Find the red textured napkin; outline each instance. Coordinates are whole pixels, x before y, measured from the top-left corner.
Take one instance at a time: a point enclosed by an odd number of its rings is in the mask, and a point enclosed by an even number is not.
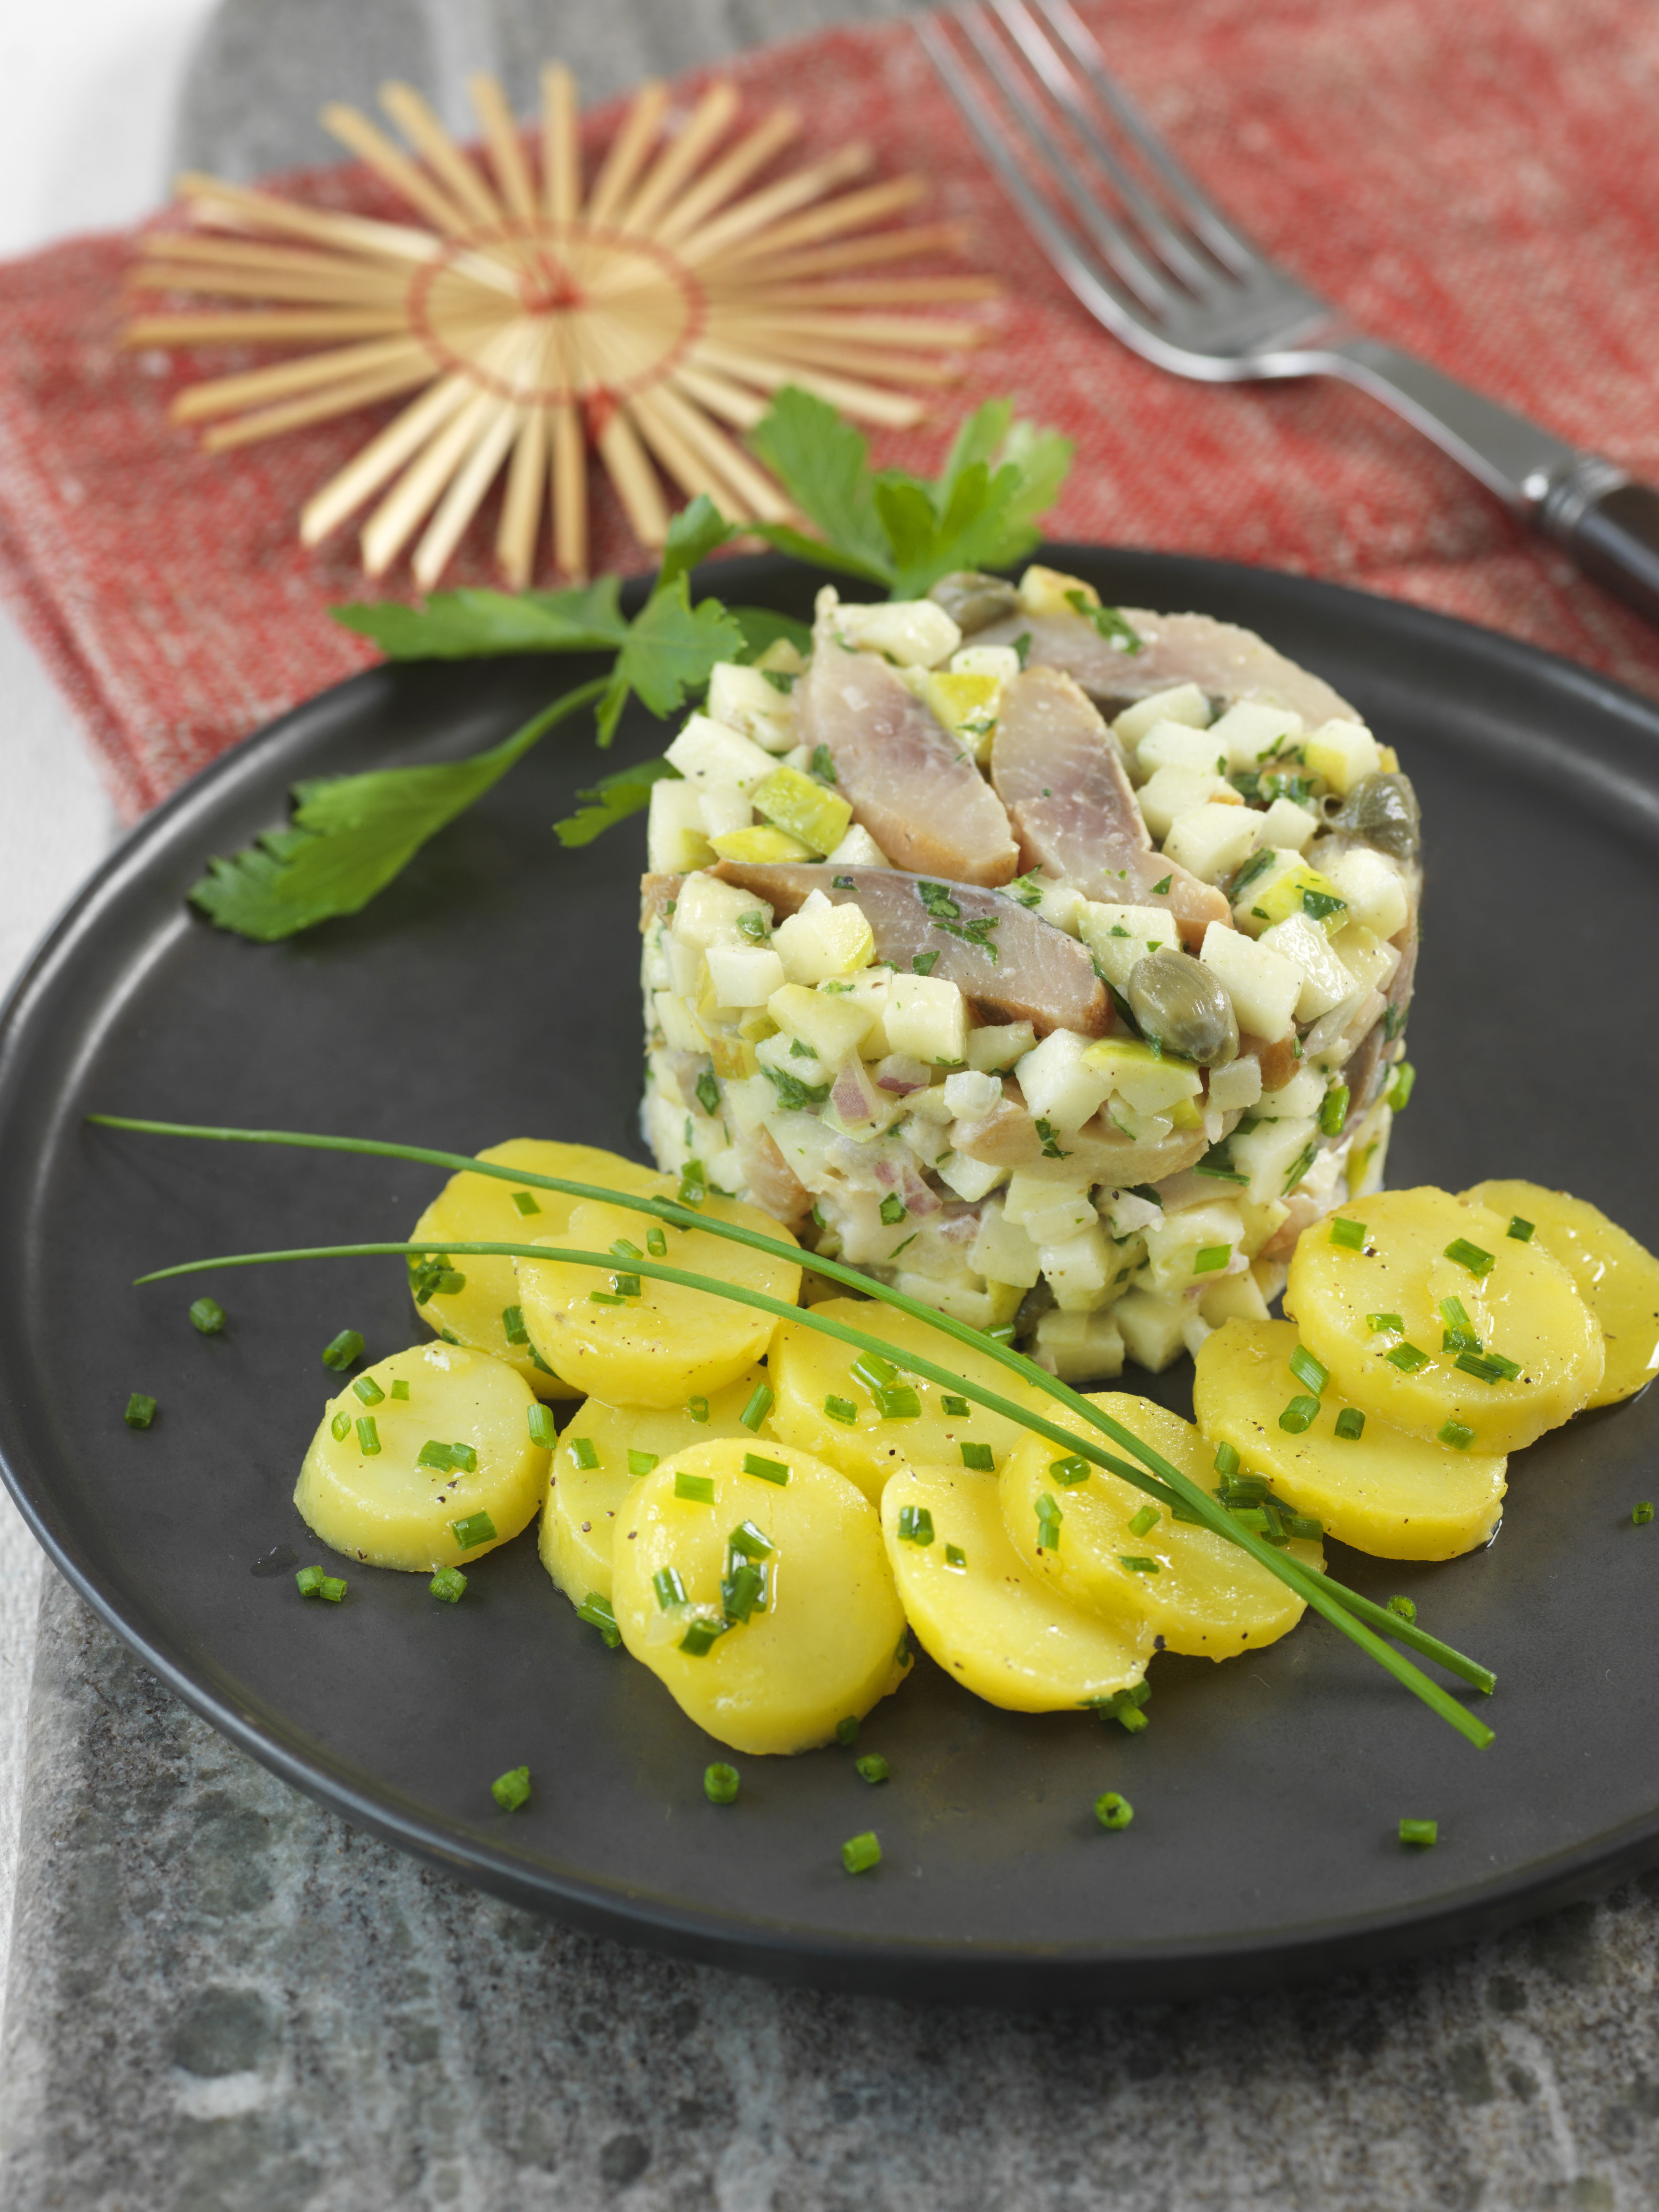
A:
[[[1103,9],[1085,5],[1115,68],[1247,230],[1368,327],[1639,473],[1659,477],[1659,16],[1646,0],[1378,0],[1363,9],[1338,0],[1115,0]],[[1411,599],[1532,639],[1659,696],[1659,637],[1516,526],[1452,464],[1368,400],[1330,384],[1218,389],[1188,385],[1139,362],[1093,325],[1046,267],[978,159],[907,23],[836,30],[738,60],[732,72],[754,105],[797,97],[808,118],[802,157],[860,135],[874,140],[887,173],[916,167],[937,184],[927,215],[969,217],[979,263],[1010,284],[995,332],[929,428],[877,441],[884,459],[933,466],[960,408],[999,392],[1078,441],[1079,464],[1051,526],[1055,534],[1169,548],[1305,571]],[[117,351],[127,237],[81,240],[0,270],[0,582],[82,715],[123,809],[136,815],[250,729],[374,657],[325,617],[328,604],[362,593],[350,532],[307,555],[294,537],[301,501],[372,432],[385,409],[222,457],[204,456],[165,412],[180,381],[267,356],[128,356]],[[595,472],[595,562],[604,568],[647,565]],[[303,190],[333,204],[376,204],[358,171],[313,172]],[[446,581],[487,581],[494,513],[483,514]],[[615,109],[591,119],[590,151],[608,134]]]

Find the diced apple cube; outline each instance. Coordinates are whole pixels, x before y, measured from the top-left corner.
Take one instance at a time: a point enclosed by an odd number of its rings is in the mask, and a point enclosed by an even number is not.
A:
[[[1011,680],[1021,672],[1018,653],[1011,646],[969,645],[962,647],[951,656],[950,666],[951,674],[991,678],[999,686]]]
[[[1270,869],[1247,884],[1248,902],[1242,897],[1238,904],[1245,908],[1244,918],[1260,926],[1255,934],[1298,912],[1308,915],[1333,936],[1351,919],[1345,902],[1330,878],[1297,857],[1293,866],[1285,870]]]
[[[726,662],[716,664],[711,672],[706,708],[710,718],[751,738],[770,754],[781,754],[792,749],[799,740],[794,702],[787,689],[781,691],[758,667]]]
[[[1218,976],[1231,996],[1241,1029],[1271,1042],[1290,1030],[1304,980],[1300,969],[1280,955],[1218,921],[1206,927],[1200,957]]]
[[[1111,724],[1115,735],[1132,754],[1143,737],[1160,720],[1180,723],[1201,730],[1210,726],[1211,707],[1207,696],[1197,684],[1189,683],[1151,695],[1122,711]]]
[[[1109,1243],[1097,1220],[1068,1240],[1039,1244],[1040,1265],[1062,1311],[1090,1312],[1105,1302],[1115,1264],[1115,1248]]]
[[[1074,611],[1071,594],[1079,594],[1085,607],[1098,607],[1101,604],[1097,588],[1079,578],[1035,563],[1025,569],[1017,586],[1023,612],[1035,617],[1063,616]]]
[[[1293,913],[1264,931],[1258,945],[1295,963],[1304,977],[1296,1010],[1297,1019],[1311,1023],[1350,996],[1357,987],[1352,975],[1335,952],[1324,929],[1304,913]]]
[[[702,1053],[708,1049],[708,1039],[683,1000],[672,993],[659,991],[653,994],[653,1007],[665,1044],[671,1051]]]
[[[1328,862],[1324,873],[1347,904],[1349,920],[1361,924],[1380,939],[1391,938],[1405,926],[1408,915],[1407,893],[1397,866],[1389,857],[1370,848],[1356,845]]]
[[[742,945],[756,941],[740,926],[741,916],[757,915],[762,936],[770,923],[771,908],[753,894],[706,873],[689,874],[678,892],[672,933],[678,943],[704,952],[714,944]]]
[[[790,766],[775,767],[751,793],[754,809],[777,828],[797,838],[814,856],[828,854],[840,843],[850,826],[853,812],[848,802],[811,777]]]
[[[1322,777],[1333,791],[1344,797],[1364,776],[1376,772],[1380,767],[1379,750],[1374,737],[1363,725],[1346,720],[1334,720],[1321,726],[1304,740],[1303,762],[1310,773]]]
[[[885,1059],[893,1049],[885,1030],[884,1017],[887,1010],[892,971],[884,967],[864,969],[843,979],[834,979],[838,994],[842,992],[871,1014],[872,1025],[862,1046],[863,1057],[873,1060]]]
[[[1138,1287],[1127,1291],[1110,1308],[1110,1316],[1120,1334],[1127,1353],[1138,1364],[1153,1373],[1164,1370],[1185,1349],[1182,1330],[1186,1315],[1185,1302]]]
[[[1163,842],[1164,853],[1206,884],[1218,884],[1230,879],[1251,854],[1255,843],[1255,823],[1251,811],[1242,805],[1210,803],[1179,817]]]
[[[1267,1304],[1254,1276],[1247,1270],[1224,1276],[1200,1295],[1198,1304],[1202,1318],[1213,1330],[1228,1319],[1258,1321],[1269,1319]]]
[[[1022,1291],[1036,1286],[1041,1273],[1037,1247],[1022,1225],[1007,1219],[1002,1200],[991,1200],[984,1206],[968,1261],[974,1271],[989,1281],[1006,1284]]]
[[[849,647],[883,653],[901,665],[931,669],[949,659],[963,642],[959,627],[940,605],[928,599],[859,605],[842,602],[836,609],[831,627]]]
[[[746,793],[736,783],[720,782],[687,787],[699,793],[699,803],[704,830],[711,844],[715,838],[750,827],[753,820],[753,808]]]
[[[1357,922],[1350,924],[1333,941],[1334,948],[1361,987],[1386,993],[1398,968],[1401,956],[1395,946]]]
[[[873,949],[873,933],[861,908],[854,902],[835,906],[825,901],[814,908],[811,902],[779,925],[772,939],[790,982],[814,985],[832,978],[849,977],[870,961]]]
[[[1255,840],[1255,817],[1244,808],[1239,794],[1214,772],[1169,763],[1158,768],[1137,793],[1137,801],[1151,836],[1162,844],[1177,822],[1210,805],[1226,805],[1237,815],[1239,825],[1247,830],[1247,846]]]
[[[1212,726],[1212,735],[1226,750],[1230,773],[1242,773],[1257,769],[1263,761],[1273,758],[1301,738],[1304,726],[1300,714],[1257,702],[1241,702],[1224,712]]]
[[[769,824],[763,823],[733,830],[709,838],[714,850],[721,859],[756,865],[791,862],[817,857],[805,842]]]
[[[775,767],[773,757],[749,738],[702,713],[694,713],[666,750],[665,758],[690,781],[700,784],[733,783],[748,794]]]
[[[1150,951],[1177,941],[1175,922],[1168,909],[1085,901],[1079,913],[1079,935],[1109,982],[1121,991],[1134,964]]]
[[[1154,1054],[1149,1044],[1138,1038],[1111,1036],[1091,1045],[1085,1054],[1086,1062],[1109,1076],[1114,1094],[1122,1098],[1139,1114],[1168,1114],[1178,1101],[1196,1098],[1202,1083],[1195,1066],[1176,1056]]]
[[[1225,1066],[1212,1069],[1207,1092],[1211,1104],[1224,1112],[1242,1111],[1255,1106],[1261,1094],[1261,1062],[1254,1054],[1243,1054]]]
[[[981,766],[988,759],[995,726],[1001,686],[1000,681],[989,675],[957,672],[953,666],[951,672],[929,672],[920,680],[919,695],[942,725],[960,742],[965,750]]]
[[[715,945],[705,954],[718,1005],[737,1010],[766,1006],[769,999],[783,986],[783,965],[775,951],[764,946]]]
[[[1261,1119],[1292,1120],[1316,1117],[1325,1091],[1328,1079],[1321,1070],[1304,1066],[1276,1090],[1264,1093],[1259,1103],[1259,1115]]]
[[[966,1056],[969,1068],[977,1072],[999,1074],[1010,1071],[1035,1044],[1035,1030],[1030,1022],[1018,1022],[1003,1024],[989,1024],[973,1029],[968,1036]]]
[[[961,991],[953,981],[931,976],[894,975],[890,985],[884,1023],[888,1040],[894,1052],[908,1054],[932,1064],[956,1065],[966,1060],[967,1010]]]
[[[1267,847],[1302,854],[1319,825],[1313,814],[1292,800],[1282,796],[1276,798],[1259,818],[1258,848]]]
[[[1270,844],[1264,835],[1261,837],[1257,848],[1229,889],[1235,926],[1249,936],[1256,937],[1273,921],[1283,917],[1261,902],[1267,892],[1282,879],[1305,869],[1299,847]]]
[[[1226,1269],[1244,1235],[1243,1222],[1237,1206],[1224,1200],[1166,1212],[1144,1232],[1150,1267],[1146,1287],[1169,1293],[1179,1293]]]
[[[1069,885],[1044,879],[1043,887],[1036,911],[1044,921],[1073,937],[1079,936],[1081,909],[1085,902],[1081,895]]]
[[[1136,750],[1137,763],[1143,776],[1150,778],[1161,768],[1171,766],[1192,769],[1211,778],[1226,775],[1228,759],[1225,741],[1218,741],[1215,733],[1178,720],[1165,720],[1154,722],[1139,741]]]
[[[1053,1129],[1065,1133],[1077,1131],[1099,1109],[1111,1089],[1111,1077],[1086,1060],[1091,1041],[1067,1030],[1055,1030],[1018,1061],[1015,1073],[1033,1121],[1047,1121]]]
[[[1246,1134],[1235,1133],[1229,1146],[1237,1170],[1250,1177],[1246,1195],[1258,1206],[1282,1199],[1306,1170],[1304,1157],[1315,1139],[1317,1125],[1314,1119],[1264,1120]]]
[[[890,860],[867,830],[855,823],[831,853],[825,856],[830,862],[846,866],[876,867],[884,868],[891,865]]]
[[[983,1199],[1001,1182],[1008,1171],[953,1150],[935,1163],[935,1171],[957,1197],[971,1203]]]
[[[1077,1236],[1096,1222],[1097,1216],[1089,1191],[1030,1170],[1016,1170],[1011,1177],[1004,1204],[1007,1220],[1022,1227],[1036,1243],[1056,1243]]]
[[[949,1074],[941,1088],[944,1102],[953,1119],[978,1120],[994,1110],[1001,1102],[1003,1095],[1000,1081],[989,1073],[970,1070]]]
[[[1090,1313],[1051,1310],[1039,1318],[1035,1334],[1035,1356],[1036,1362],[1063,1382],[1076,1383],[1094,1382],[1114,1379],[1121,1373],[1125,1346],[1114,1308]]]
[[[708,865],[714,856],[705,832],[697,785],[677,779],[659,781],[651,788],[647,821],[647,863],[653,873],[685,874]]]
[[[873,1026],[874,1014],[848,995],[832,995],[792,982],[775,988],[767,1000],[768,1011],[781,1030],[810,1046],[820,1060],[829,1066],[837,1066],[848,1054],[856,1051]]]

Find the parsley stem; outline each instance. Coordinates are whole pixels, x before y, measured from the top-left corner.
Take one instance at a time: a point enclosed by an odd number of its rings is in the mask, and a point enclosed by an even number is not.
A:
[[[1133,1468],[1097,1445],[914,1353],[904,1356],[903,1368],[942,1388],[963,1395],[1124,1479],[1162,1504],[1182,1503],[1204,1526],[1235,1542],[1479,1748],[1493,1741],[1493,1732],[1375,1632],[1367,1617],[1400,1642],[1416,1642],[1407,1626],[1266,1541],[1144,1441],[1030,1360],[975,1329],[839,1262],[813,1255],[813,1268],[903,1311],[1000,1364],[1128,1451],[1142,1466]],[[139,1133],[352,1152],[419,1162],[457,1172],[475,1172],[649,1214],[678,1229],[699,1229],[799,1266],[799,1248],[665,1200],[529,1172],[444,1151],[350,1138],[162,1122],[94,1114],[92,1124]],[[763,1293],[652,1260],[641,1260],[635,1272],[738,1303],[887,1358],[891,1346],[812,1309],[792,1305]],[[179,1264],[137,1279],[143,1285],[216,1267],[348,1256],[424,1256],[440,1246],[387,1242],[236,1255]],[[451,1243],[441,1248],[451,1255],[522,1257],[614,1270],[616,1256],[537,1243]],[[1483,1689],[1493,1679],[1469,1660],[1449,1669]]]

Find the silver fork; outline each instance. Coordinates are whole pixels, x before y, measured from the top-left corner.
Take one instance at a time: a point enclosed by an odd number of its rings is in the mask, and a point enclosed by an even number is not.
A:
[[[1659,494],[1603,457],[1576,448],[1404,351],[1370,336],[1254,247],[1188,174],[1107,71],[1098,45],[1067,0],[965,0],[965,4],[917,21],[918,33],[939,74],[1047,257],[1086,309],[1132,349],[1178,375],[1218,383],[1322,374],[1338,377],[1380,399],[1435,442],[1515,512],[1565,548],[1587,573],[1659,623]]]

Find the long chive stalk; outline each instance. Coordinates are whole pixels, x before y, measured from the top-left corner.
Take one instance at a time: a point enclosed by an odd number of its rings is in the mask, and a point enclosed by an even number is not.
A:
[[[1480,1748],[1494,1739],[1492,1732],[1371,1632],[1372,1623],[1487,1694],[1496,1685],[1490,1670],[1260,1539],[1141,1439],[1043,1369],[979,1331],[847,1266],[678,1203],[530,1171],[439,1149],[310,1133],[247,1130],[215,1125],[183,1125],[131,1117],[93,1115],[90,1123],[142,1133],[394,1158],[552,1190],[567,1196],[620,1205],[683,1230],[701,1229],[796,1265],[803,1264],[912,1316],[1000,1364],[1132,1452],[1158,1480],[1092,1449],[1085,1455],[1167,1504],[1178,1498],[1208,1528],[1242,1547]],[[377,1251],[460,1250],[506,1256],[551,1257],[549,1247],[454,1246],[321,1248],[290,1255],[247,1255],[166,1272],[181,1273],[216,1264],[255,1264],[266,1258],[343,1256]],[[687,1285],[812,1326],[809,1310],[790,1306],[699,1276]],[[819,1329],[890,1358],[893,1346],[826,1322]],[[897,1364],[959,1391],[964,1381],[908,1354]],[[1039,1418],[999,1401],[997,1407],[1024,1425],[1037,1426]],[[640,1263],[645,1272],[661,1275],[662,1268]]]

